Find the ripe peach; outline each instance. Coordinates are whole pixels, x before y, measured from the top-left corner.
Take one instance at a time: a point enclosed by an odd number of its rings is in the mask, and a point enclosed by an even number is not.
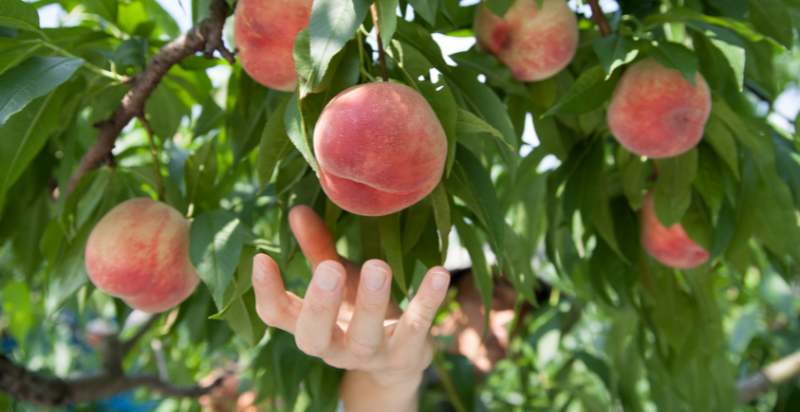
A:
[[[679,71],[665,67],[653,59],[647,59],[635,64],[626,71],[616,88],[608,110],[608,124],[613,134],[620,143],[630,151],[639,155],[654,158],[672,157],[690,150],[701,140],[711,109],[711,99],[709,87],[701,74],[696,73],[694,85],[682,76]]]
[[[645,197],[642,211],[641,230],[641,241],[645,249],[652,257],[665,265],[679,269],[690,269],[703,264],[710,258],[709,253],[691,239],[679,223],[667,228],[659,220],[656,214],[653,195],[650,193]]]
[[[147,198],[136,198],[122,203],[106,214],[98,223],[90,234],[85,251],[85,264],[90,279],[97,288],[111,295],[122,299],[133,308],[152,313],[163,312],[181,303],[192,293],[199,281],[196,271],[189,259],[189,222],[173,208]]]
[[[319,166],[319,176],[323,190],[334,203],[353,213],[368,216],[377,216],[390,214],[414,204],[429,194],[441,179],[447,153],[447,140],[442,126],[428,102],[416,91],[405,85],[385,82],[358,85],[345,90],[332,99],[323,110],[314,131],[314,147]]]
[[[235,15],[235,37],[240,59],[245,71],[259,83],[274,90],[289,91],[294,89],[297,81],[293,53],[294,43],[299,32],[309,25],[312,0],[239,0]]]
[[[487,6],[480,5],[475,17],[474,28],[478,42],[485,49],[494,55],[509,68],[516,79],[522,81],[534,81],[546,79],[558,73],[568,65],[576,53],[579,37],[577,22],[574,12],[569,8],[564,0],[545,0],[540,11],[535,0],[516,0],[503,17],[495,15]]]

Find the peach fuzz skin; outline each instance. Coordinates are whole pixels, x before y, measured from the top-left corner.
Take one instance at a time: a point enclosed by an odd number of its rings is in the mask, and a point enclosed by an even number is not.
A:
[[[708,86],[701,74],[697,73],[694,85],[682,76],[679,71],[665,67],[656,61],[649,59],[635,64],[627,70],[618,84],[608,110],[608,124],[614,137],[626,148],[636,154],[653,158],[663,158],[676,156],[688,151],[697,145],[702,138],[711,109],[711,94]]]
[[[314,131],[314,149],[319,165],[319,175],[322,188],[332,201],[347,211],[364,216],[381,216],[399,211],[421,200],[434,189],[442,177],[447,153],[447,140],[442,126],[430,105],[419,93],[405,85],[385,82],[365,84],[352,87],[342,92],[329,102],[321,114]]]
[[[536,7],[536,0],[516,0],[503,17],[497,16],[484,5],[478,6],[474,27],[477,39],[482,48],[493,54],[510,69],[516,79],[522,81],[537,81],[551,77],[565,68],[575,56],[579,39],[577,20],[573,11],[569,8],[564,0],[545,0],[541,10]]]
[[[199,278],[189,259],[189,222],[173,208],[147,198],[135,198],[122,203],[106,214],[98,223],[90,234],[85,251],[85,261],[90,280],[100,290],[125,301],[130,307],[150,313],[160,313],[175,307],[186,299],[199,283]]]
[[[645,198],[642,213],[642,223],[641,241],[648,254],[658,261],[667,266],[678,269],[691,269],[701,265],[708,261],[709,253],[691,239],[680,224],[676,224],[668,228],[661,223],[656,215],[654,199],[651,192]]]
[[[296,75],[293,54],[294,43],[298,33],[309,25],[312,0],[239,0],[235,14],[235,36],[239,58],[246,72],[260,84],[273,89],[283,91],[292,91],[296,85]]]

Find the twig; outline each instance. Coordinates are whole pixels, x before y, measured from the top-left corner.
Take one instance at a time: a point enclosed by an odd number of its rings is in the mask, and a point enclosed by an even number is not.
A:
[[[737,385],[738,398],[740,403],[748,403],[773,387],[787,381],[792,378],[800,374],[800,351],[793,354],[768,365],[758,373],[742,380]]]
[[[143,126],[146,132],[148,138],[151,156],[153,161],[157,190],[158,200],[164,200],[165,196],[165,187],[161,171],[162,167],[159,156],[158,149],[155,139],[155,135],[151,125],[142,112],[137,117],[140,122]]]
[[[144,335],[160,320],[159,316],[151,316],[136,332],[132,337],[127,340],[122,344],[121,349],[124,355],[127,355]]]
[[[48,377],[16,364],[4,355],[0,355],[0,392],[4,392],[16,400],[28,402],[39,405],[52,407],[72,405],[104,399],[116,394],[142,387],[146,388],[165,396],[183,398],[194,398],[207,394],[222,383],[225,377],[221,377],[208,386],[194,386],[180,387],[150,375],[126,376],[106,373],[91,377],[69,380],[62,379],[57,377]]]
[[[612,33],[610,25],[602,9],[599,4],[598,0],[588,0],[592,11],[592,19],[598,27],[600,32],[603,37],[607,37]]]
[[[385,51],[382,43],[380,27],[379,25],[378,8],[377,3],[373,3],[370,8],[371,13],[374,27],[376,32],[376,41],[378,49],[378,56],[379,64],[381,69],[381,73],[383,81],[388,81],[389,79],[386,64]]]
[[[212,56],[216,50],[229,62],[233,64],[235,60],[233,53],[226,48],[222,39],[222,32],[225,20],[230,11],[226,0],[212,0],[210,17],[204,20],[196,27],[164,46],[153,58],[148,67],[131,81],[131,88],[124,96],[120,105],[109,118],[94,125],[99,129],[97,141],[84,155],[77,169],[70,178],[67,186],[66,195],[71,193],[85,174],[103,164],[109,156],[117,139],[125,127],[134,117],[143,112],[146,101],[172,66],[195,53],[202,52],[207,56]]]

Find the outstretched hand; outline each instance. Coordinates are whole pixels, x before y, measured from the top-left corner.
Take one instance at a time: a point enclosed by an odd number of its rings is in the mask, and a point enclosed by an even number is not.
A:
[[[435,315],[447,292],[450,276],[444,268],[436,267],[429,270],[411,302],[397,320],[387,320],[387,313],[399,312],[389,304],[392,276],[390,267],[381,260],[369,260],[361,268],[337,255],[333,240],[324,223],[313,210],[305,206],[297,206],[290,212],[289,223],[301,249],[312,266],[313,278],[303,299],[286,291],[276,261],[261,253],[254,258],[253,277],[257,312],[265,323],[293,334],[298,347],[307,354],[321,358],[331,366],[349,370],[343,381],[342,396],[348,411],[369,410],[376,405],[398,405],[398,410],[410,410],[424,369],[430,364],[433,352],[429,331]],[[371,394],[365,387],[374,388]]]

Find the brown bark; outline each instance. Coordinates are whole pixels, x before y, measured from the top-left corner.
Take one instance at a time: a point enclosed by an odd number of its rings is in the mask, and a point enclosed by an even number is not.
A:
[[[147,100],[171,67],[190,56],[202,52],[210,58],[216,50],[233,65],[235,57],[225,46],[222,39],[223,26],[230,11],[226,0],[213,0],[210,16],[193,29],[167,44],[155,55],[146,69],[131,80],[131,88],[124,96],[120,105],[109,118],[97,124],[98,138],[96,142],[84,155],[68,183],[66,192],[67,196],[76,188],[82,177],[90,171],[102,165],[109,158],[115,143],[122,131],[133,118],[142,115]]]

